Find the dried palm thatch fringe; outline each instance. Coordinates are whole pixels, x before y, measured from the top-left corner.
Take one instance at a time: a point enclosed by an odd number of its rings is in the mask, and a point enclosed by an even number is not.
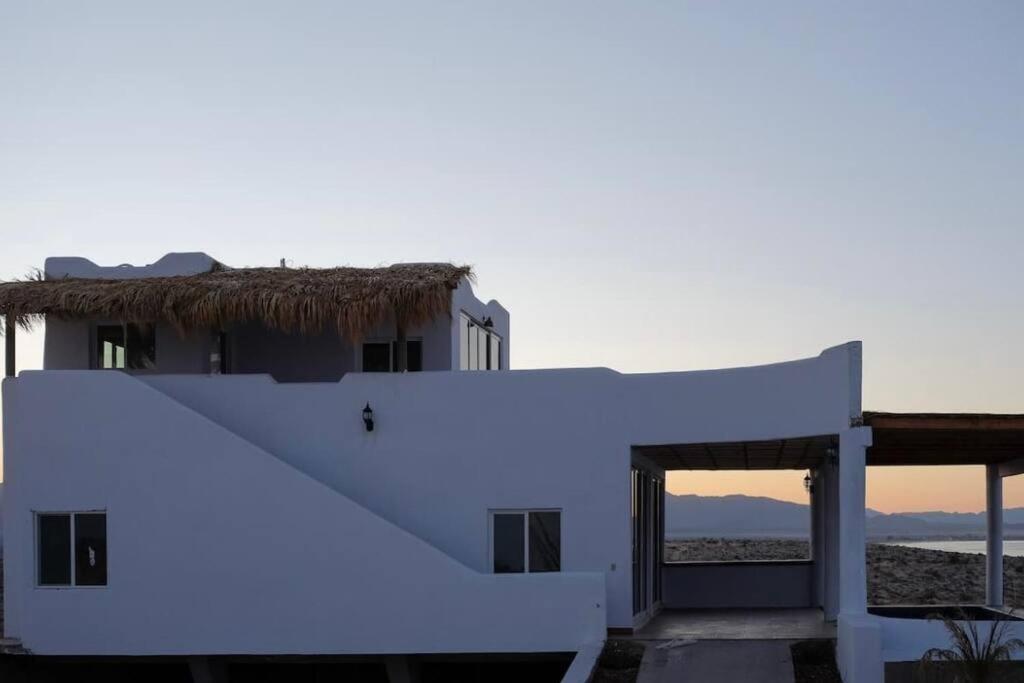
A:
[[[209,272],[194,275],[113,280],[79,278],[43,279],[37,275],[22,281],[0,282],[0,314],[13,317],[21,327],[28,328],[48,315],[66,319],[99,319],[138,322],[167,321],[182,333],[190,329],[222,329],[231,324],[252,321],[280,331],[310,334],[334,327],[342,337],[358,341],[382,322],[393,318],[407,328],[422,324],[442,314],[450,314],[451,292],[463,277],[473,280],[472,268],[444,263],[400,264],[377,268],[256,268],[232,269],[216,266]]]

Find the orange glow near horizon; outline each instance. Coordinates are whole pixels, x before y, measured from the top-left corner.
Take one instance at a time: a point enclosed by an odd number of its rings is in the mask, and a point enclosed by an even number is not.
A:
[[[985,509],[985,483],[984,468],[979,466],[958,466],[954,467],[872,467],[867,469],[866,502],[868,507],[885,513],[936,510],[956,512],[977,512]],[[767,497],[805,504],[809,501],[802,481],[807,471],[780,470],[776,471],[680,471],[668,473],[666,487],[668,493],[713,496],[736,494]],[[1024,507],[1024,475],[1004,479],[1004,508]]]

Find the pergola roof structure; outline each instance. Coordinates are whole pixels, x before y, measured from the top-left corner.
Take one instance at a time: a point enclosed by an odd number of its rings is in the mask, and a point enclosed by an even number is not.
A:
[[[918,413],[866,412],[862,413],[864,425],[872,428],[873,444],[867,451],[867,466],[902,465],[974,465],[997,464],[1006,465],[1024,457],[1024,414]],[[1008,471],[1003,475],[1015,473]]]
[[[786,439],[678,444],[646,445],[634,447],[634,452],[647,458],[665,470],[754,470],[805,469],[817,466],[830,448],[837,446],[839,440],[833,434]]]
[[[872,428],[873,444],[867,449],[866,462],[867,466],[948,465],[976,465],[999,464],[1002,476],[1024,473],[1024,414],[926,413],[894,413],[865,411],[863,415],[863,424]],[[838,443],[837,435],[817,435],[794,438],[746,441],[643,445],[635,447],[634,451],[666,470],[754,470],[805,469],[817,466]]]

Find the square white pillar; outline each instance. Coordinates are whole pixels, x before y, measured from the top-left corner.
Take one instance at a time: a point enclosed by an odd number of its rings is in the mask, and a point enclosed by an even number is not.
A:
[[[987,522],[986,563],[986,604],[991,607],[1003,607],[1003,521],[1002,478],[999,471],[999,465],[989,463],[986,467],[986,518]]]
[[[825,594],[825,547],[824,528],[825,524],[824,505],[824,495],[825,483],[821,467],[815,467],[811,473],[810,510],[811,521],[810,528],[810,558],[813,564],[813,570],[811,590],[811,605],[824,608]]]
[[[836,621],[839,611],[839,480],[836,456],[828,456],[821,467],[823,486],[822,495],[823,521],[822,525],[823,537],[823,608],[826,621]]]
[[[866,614],[867,608],[866,547],[866,450],[871,444],[871,429],[867,427],[859,427],[840,432],[839,437],[839,612],[843,615],[857,615]]]

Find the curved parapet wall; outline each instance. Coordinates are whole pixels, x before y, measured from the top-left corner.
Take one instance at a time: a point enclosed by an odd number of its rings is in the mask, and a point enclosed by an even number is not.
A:
[[[690,443],[774,439],[836,433],[849,428],[860,416],[861,343],[851,342],[824,350],[818,357],[760,366],[691,372],[621,375],[623,430],[631,444]]]
[[[217,262],[210,256],[202,252],[167,253],[155,263],[143,266],[135,266],[128,264],[113,266],[101,266],[88,259],[80,257],[50,257],[45,260],[44,271],[47,279],[58,279],[64,277],[98,279],[131,279],[151,277],[162,277],[192,275],[209,272]]]
[[[498,301],[492,299],[485,303],[475,295],[472,284],[467,278],[463,278],[456,289],[452,291],[451,319],[450,323],[451,333],[451,356],[449,368],[460,369],[460,338],[461,322],[459,313],[464,312],[478,321],[491,320],[493,325],[493,331],[501,337],[501,369],[510,369],[510,314]]]

